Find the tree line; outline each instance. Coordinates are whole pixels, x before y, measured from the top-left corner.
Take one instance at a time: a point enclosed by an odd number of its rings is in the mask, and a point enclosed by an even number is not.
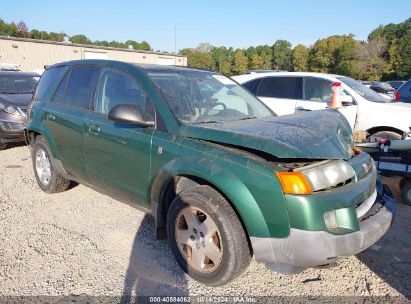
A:
[[[208,43],[200,43],[197,48],[185,48],[179,53],[188,57],[188,66],[217,70],[226,75],[240,74],[248,70],[266,69],[270,70],[307,71],[339,74],[363,80],[409,79],[411,75],[411,17],[404,22],[396,24],[381,25],[370,33],[366,41],[360,41],[355,39],[354,35],[336,35],[321,39],[308,47],[299,43],[293,48],[290,42],[286,40],[278,40],[272,45],[262,45],[245,49],[235,49],[223,46],[216,47]]]
[[[370,33],[366,41],[356,40],[354,35],[336,35],[320,39],[310,46],[299,44],[294,47],[288,40],[278,40],[272,45],[261,45],[244,49],[238,49],[222,46],[217,47],[207,43],[201,43],[195,48],[187,48],[180,50],[179,54],[187,56],[189,66],[200,68],[217,70],[228,76],[239,74],[249,70],[265,69],[269,70],[308,71],[340,74],[363,80],[409,79],[411,75],[411,17],[405,21],[398,24],[381,25]],[[57,41],[63,41],[67,35],[63,32],[59,33],[29,29],[23,21],[16,24],[12,22],[8,24],[0,18],[0,35],[7,36]],[[82,33],[68,38],[73,43],[85,44],[121,48],[128,48],[130,44],[133,49],[151,51],[152,49],[149,43],[145,41],[140,42],[131,40],[125,42],[98,40],[92,41]]]
[[[42,31],[35,29],[30,30],[24,21],[21,21],[17,24],[13,22],[7,23],[0,19],[0,36],[5,36],[36,39],[63,42],[65,39],[66,36],[72,44],[73,43],[92,45],[111,47],[120,48],[129,48],[130,44],[135,50],[153,51],[149,43],[145,41],[140,42],[132,40],[129,40],[125,42],[99,40],[93,41],[86,36],[82,34],[75,35],[68,37],[64,32],[56,33],[58,32],[52,32]]]

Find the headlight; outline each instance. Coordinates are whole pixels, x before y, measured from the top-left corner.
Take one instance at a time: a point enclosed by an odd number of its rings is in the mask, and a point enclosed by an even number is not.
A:
[[[13,106],[7,106],[1,103],[0,104],[0,111],[2,111],[10,114],[15,115],[23,116],[24,114],[15,107]]]

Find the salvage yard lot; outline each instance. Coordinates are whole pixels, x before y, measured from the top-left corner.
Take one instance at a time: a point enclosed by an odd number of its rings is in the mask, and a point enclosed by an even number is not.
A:
[[[77,186],[64,193],[49,195],[40,190],[34,178],[29,149],[24,146],[10,148],[0,152],[0,295],[75,295],[86,294],[90,296],[106,295],[119,296],[139,294],[149,296],[159,295],[168,296],[176,295],[245,296],[299,296],[344,295],[411,297],[411,207],[399,204],[393,228],[376,245],[355,257],[351,257],[341,262],[335,269],[309,269],[297,275],[290,276],[269,271],[253,260],[245,275],[223,287],[205,287],[188,278],[179,268],[165,241],[156,241],[153,232],[153,221],[151,217],[125,204],[120,203],[83,186]],[[394,179],[387,179],[392,185]]]

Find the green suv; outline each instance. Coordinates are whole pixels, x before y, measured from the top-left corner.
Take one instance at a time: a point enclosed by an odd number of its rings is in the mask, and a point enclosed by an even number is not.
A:
[[[292,273],[311,267],[335,264],[338,259],[355,254],[369,247],[384,235],[392,222],[392,213],[383,199],[377,195],[376,168],[369,155],[353,148],[351,130],[346,120],[335,110],[314,111],[301,114],[278,117],[250,93],[231,79],[214,72],[187,68],[137,64],[99,60],[84,60],[61,63],[48,67],[40,80],[28,112],[28,131],[31,144],[34,173],[40,188],[46,192],[53,193],[67,190],[71,181],[76,181],[119,200],[133,205],[154,216],[157,239],[167,238],[179,264],[192,278],[209,285],[221,285],[241,274],[248,266],[252,256],[272,269]]]

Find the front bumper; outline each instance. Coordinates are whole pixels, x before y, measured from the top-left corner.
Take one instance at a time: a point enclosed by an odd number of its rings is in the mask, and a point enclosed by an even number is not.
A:
[[[290,230],[290,235],[286,238],[266,238],[250,237],[256,260],[260,262],[266,263],[267,267],[280,272],[291,273],[299,272],[309,267],[322,266],[332,264],[342,258],[354,255],[366,249],[375,243],[386,233],[390,226],[393,218],[393,202],[386,202],[392,198],[383,196],[378,198],[374,206],[367,214],[360,219],[359,230],[351,233],[338,235],[323,231],[309,231],[292,228]]]
[[[26,116],[21,116],[13,115],[5,113],[0,113],[0,143],[21,142],[25,141]]]

